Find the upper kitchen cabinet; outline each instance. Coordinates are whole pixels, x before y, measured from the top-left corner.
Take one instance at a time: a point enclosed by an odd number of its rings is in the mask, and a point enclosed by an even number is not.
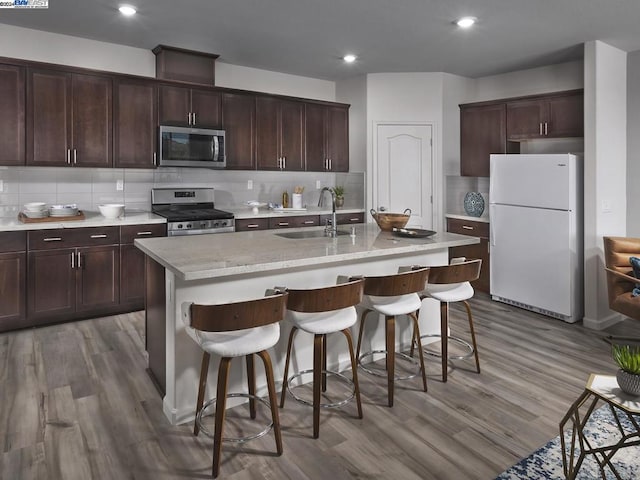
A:
[[[225,131],[226,153],[226,169],[247,170],[256,168],[256,152],[255,147],[256,125],[256,96],[247,94],[224,93],[222,100],[222,124]]]
[[[348,106],[329,106],[311,103],[305,103],[305,143],[306,171],[324,171],[347,172],[349,168]]]
[[[460,105],[460,171],[462,176],[489,176],[489,168],[490,154],[506,153],[507,149],[506,138],[506,108],[504,103],[496,104],[466,105]]]
[[[106,76],[71,73],[41,69],[29,69],[27,80],[27,165],[58,166],[112,167],[112,79]]]
[[[511,141],[518,141],[531,139],[569,137],[583,137],[583,90],[575,90],[574,91],[562,92],[550,95],[520,99],[507,102],[507,139]]]
[[[114,167],[129,168],[154,168],[156,164],[157,128],[157,104],[156,99],[157,89],[155,83],[132,80],[119,79],[114,82]]]
[[[0,165],[25,165],[25,71],[23,67],[10,65],[0,64],[0,146]]]
[[[221,128],[221,93],[213,90],[197,89],[165,85],[160,85],[159,106],[160,112],[159,116],[160,124],[167,125],[184,126],[198,128]]]
[[[303,130],[304,104],[300,102],[284,100],[272,97],[260,97],[256,98],[256,141],[257,165],[259,170],[304,170]]]

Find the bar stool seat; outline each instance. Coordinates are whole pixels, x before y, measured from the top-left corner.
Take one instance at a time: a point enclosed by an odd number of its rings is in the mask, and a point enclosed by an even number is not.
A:
[[[447,302],[451,303],[471,299],[474,295],[474,290],[469,282],[463,282],[465,283],[443,285],[437,284],[427,284],[424,293],[428,296],[441,302]]]
[[[353,326],[357,320],[357,316],[354,307],[350,307],[339,310],[324,312],[307,313],[288,310],[285,318],[289,320],[299,329],[312,334],[325,334],[337,332]]]
[[[278,292],[274,295],[251,301],[211,305],[204,305],[185,302],[181,305],[183,321],[188,335],[202,348],[203,352],[196,406],[196,420],[194,424],[194,435],[198,435],[201,430],[214,439],[212,469],[213,478],[219,474],[222,441],[241,443],[260,437],[274,429],[277,454],[282,455],[282,441],[276,401],[275,385],[271,360],[267,350],[275,345],[280,337],[279,323],[284,317],[287,294]],[[270,408],[272,420],[271,424],[257,434],[238,438],[223,437],[224,422],[227,397],[245,397],[249,399],[250,415],[252,419],[256,418],[256,400]],[[233,358],[246,356],[248,393],[227,393],[230,363]],[[204,403],[204,398],[211,354],[220,356],[218,372],[216,397]],[[254,361],[254,353],[263,360],[267,382],[269,403],[256,395],[256,383]],[[215,424],[213,433],[208,432],[201,424],[203,412],[215,403]]]
[[[414,294],[407,294],[409,295],[391,296],[383,296],[365,295],[361,304],[362,307],[366,309],[375,310],[381,314],[392,316],[404,314],[410,312],[414,312],[420,309],[421,301],[418,295]]]

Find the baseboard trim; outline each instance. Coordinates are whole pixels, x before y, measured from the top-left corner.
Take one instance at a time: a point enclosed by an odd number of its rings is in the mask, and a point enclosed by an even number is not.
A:
[[[585,317],[583,319],[583,325],[587,328],[594,330],[602,330],[622,321],[623,317],[617,313],[613,313],[605,318],[599,319],[593,319]]]

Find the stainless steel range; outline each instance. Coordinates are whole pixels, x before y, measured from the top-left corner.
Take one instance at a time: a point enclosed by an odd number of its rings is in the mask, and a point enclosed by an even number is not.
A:
[[[189,235],[233,232],[235,229],[234,214],[214,208],[214,188],[154,188],[151,192],[151,200],[153,213],[167,218],[167,228],[168,236]]]

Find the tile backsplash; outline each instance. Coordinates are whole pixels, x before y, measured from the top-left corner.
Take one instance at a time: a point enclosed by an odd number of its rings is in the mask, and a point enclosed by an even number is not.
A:
[[[482,216],[489,216],[489,177],[476,177],[446,176],[446,213],[451,214],[466,215],[464,208],[464,198],[467,192],[476,191],[482,195],[485,203],[485,209]]]
[[[61,204],[76,203],[81,210],[97,210],[99,205],[105,203],[123,203],[130,209],[150,210],[150,190],[154,187],[214,187],[216,207],[235,206],[251,200],[280,203],[284,191],[292,193],[294,186],[304,186],[303,204],[315,205],[318,201],[319,191],[316,187],[319,181],[320,187],[340,185],[345,187],[345,208],[364,208],[365,182],[364,173],[284,172],[246,171],[231,171],[177,168],[162,168],[154,170],[132,169],[86,169],[62,167],[0,167],[0,217],[16,216],[26,202],[41,201],[50,204]],[[249,181],[253,182],[253,189],[248,189]]]

